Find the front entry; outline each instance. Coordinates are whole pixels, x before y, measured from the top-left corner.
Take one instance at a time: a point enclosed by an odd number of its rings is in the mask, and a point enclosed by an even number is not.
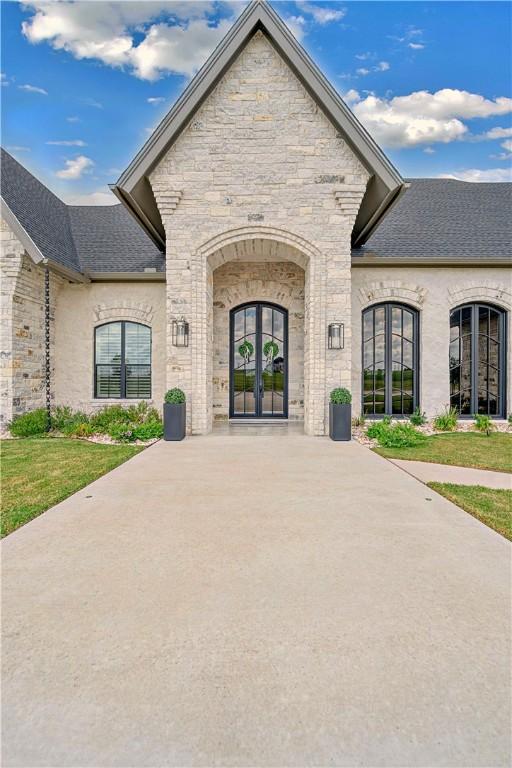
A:
[[[267,303],[250,303],[238,307],[232,310],[230,316],[230,418],[286,418],[288,414],[288,314],[286,310],[276,305]]]

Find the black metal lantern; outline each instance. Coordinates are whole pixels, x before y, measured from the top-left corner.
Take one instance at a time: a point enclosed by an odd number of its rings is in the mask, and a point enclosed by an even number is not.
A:
[[[328,325],[328,349],[344,349],[344,324],[339,322],[335,322]]]
[[[182,317],[179,319],[173,319],[172,324],[172,344],[177,347],[188,347],[189,341],[189,323]]]

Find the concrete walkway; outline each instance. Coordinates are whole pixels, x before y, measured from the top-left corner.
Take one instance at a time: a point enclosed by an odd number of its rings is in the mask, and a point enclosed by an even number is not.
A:
[[[508,766],[510,762],[510,543],[384,459],[360,446],[292,434],[282,438],[214,436],[188,439],[180,444],[158,443],[7,538],[3,543],[3,766],[368,766],[435,767]]]
[[[421,481],[425,483],[431,482],[450,483],[464,485],[477,485],[495,489],[512,489],[512,475],[507,473],[439,464],[435,463],[417,461],[390,459],[391,462]]]

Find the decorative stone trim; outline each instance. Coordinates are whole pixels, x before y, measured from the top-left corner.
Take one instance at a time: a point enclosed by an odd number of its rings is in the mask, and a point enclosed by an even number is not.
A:
[[[450,301],[450,309],[465,303],[483,301],[498,305],[505,309],[512,310],[512,292],[504,287],[503,283],[501,284],[487,280],[476,280],[467,283],[464,287],[459,288],[449,288],[448,293]]]
[[[397,280],[386,280],[373,283],[362,286],[358,291],[359,298],[361,306],[364,308],[370,304],[391,301],[396,301],[406,303],[420,310],[423,305],[428,292],[426,288],[415,284],[410,284]]]
[[[162,185],[154,184],[153,189],[155,196],[158,200],[158,206],[162,216],[169,216],[174,214],[183,195],[182,190],[170,190]]]
[[[113,320],[126,320],[151,324],[153,317],[154,311],[152,306],[146,304],[124,301],[117,304],[102,304],[94,306],[94,321],[98,323]]]
[[[365,185],[355,184],[346,184],[337,187],[337,188],[334,192],[334,196],[339,207],[343,215],[355,218],[359,210],[360,204],[366,188]]]

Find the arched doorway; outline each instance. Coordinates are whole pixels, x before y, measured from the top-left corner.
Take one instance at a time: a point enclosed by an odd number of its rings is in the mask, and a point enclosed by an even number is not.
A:
[[[261,302],[252,302],[235,307],[230,313],[230,418],[288,418],[288,311],[277,304]]]

